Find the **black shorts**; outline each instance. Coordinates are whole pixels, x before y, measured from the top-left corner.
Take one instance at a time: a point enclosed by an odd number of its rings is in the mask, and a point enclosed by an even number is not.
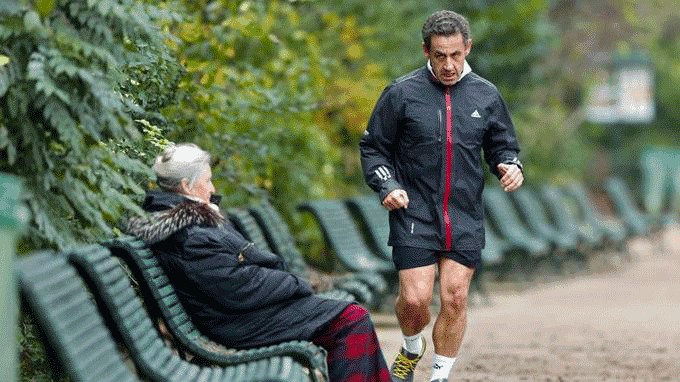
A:
[[[481,250],[463,250],[441,251],[419,248],[400,246],[394,246],[392,252],[392,258],[397,270],[401,270],[414,268],[431,265],[437,263],[439,258],[442,256],[449,258],[469,268],[477,269],[481,264]]]

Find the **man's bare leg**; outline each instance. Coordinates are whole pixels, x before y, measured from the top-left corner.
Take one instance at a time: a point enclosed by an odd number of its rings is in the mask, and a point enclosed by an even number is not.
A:
[[[474,270],[443,256],[439,262],[440,287],[441,307],[433,329],[433,340],[435,348],[435,353],[449,357],[456,357],[462,342],[467,322],[467,301],[469,288]]]
[[[395,307],[396,314],[404,337],[404,343],[390,369],[391,378],[392,382],[413,382],[415,366],[425,352],[425,340],[421,333],[430,321],[430,315],[429,308],[432,298],[435,274],[435,264],[431,265],[399,271],[400,288]]]
[[[435,272],[435,265],[427,266],[403,270],[399,270],[399,294],[396,301],[395,308],[396,315],[402,332],[405,336],[411,336],[420,333],[430,321],[430,315],[429,306],[432,300]]]
[[[446,257],[441,257],[439,263],[440,287],[441,306],[433,330],[433,339],[435,350],[435,354],[433,358],[433,371],[432,378],[447,378],[460,348],[467,324],[467,298],[470,284],[474,270],[464,266]]]

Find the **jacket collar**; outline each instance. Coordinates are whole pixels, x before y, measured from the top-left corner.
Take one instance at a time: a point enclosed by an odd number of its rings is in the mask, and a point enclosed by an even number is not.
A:
[[[164,210],[172,207],[186,200],[195,200],[188,196],[176,193],[157,190],[147,191],[145,199],[141,207],[146,211],[151,212]],[[210,199],[211,204],[217,206],[212,208],[218,207],[221,201],[222,197],[221,195],[213,194]]]
[[[472,72],[472,71],[471,67],[467,61],[465,59],[464,64],[463,71],[460,76],[456,83],[460,82],[466,75]],[[434,73],[432,67],[430,60],[428,59],[426,66],[428,70],[431,75],[431,79],[435,82],[437,83],[441,83]]]
[[[159,191],[154,191],[148,193],[142,208],[150,213],[129,219],[124,228],[125,232],[142,240],[148,245],[154,244],[163,241],[175,233],[187,227],[194,225],[216,227],[225,224],[225,219],[216,209],[205,203],[193,201],[178,194]]]

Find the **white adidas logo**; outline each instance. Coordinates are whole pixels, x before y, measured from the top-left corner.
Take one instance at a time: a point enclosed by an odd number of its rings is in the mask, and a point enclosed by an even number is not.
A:
[[[481,116],[476,108],[475,110],[471,115],[471,117],[476,118],[481,118]]]

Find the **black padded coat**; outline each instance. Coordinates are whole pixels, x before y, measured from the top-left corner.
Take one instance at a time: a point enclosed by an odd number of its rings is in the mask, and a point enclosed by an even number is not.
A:
[[[156,255],[196,326],[214,340],[230,347],[245,348],[273,344],[290,340],[309,340],[347,307],[349,302],[327,299],[315,296],[309,284],[302,279],[286,271],[283,260],[277,255],[259,249],[250,243],[227,222],[218,212],[207,205],[187,199],[178,194],[163,192],[149,192],[143,205],[149,216],[129,219],[126,230],[131,234],[145,241]]]

